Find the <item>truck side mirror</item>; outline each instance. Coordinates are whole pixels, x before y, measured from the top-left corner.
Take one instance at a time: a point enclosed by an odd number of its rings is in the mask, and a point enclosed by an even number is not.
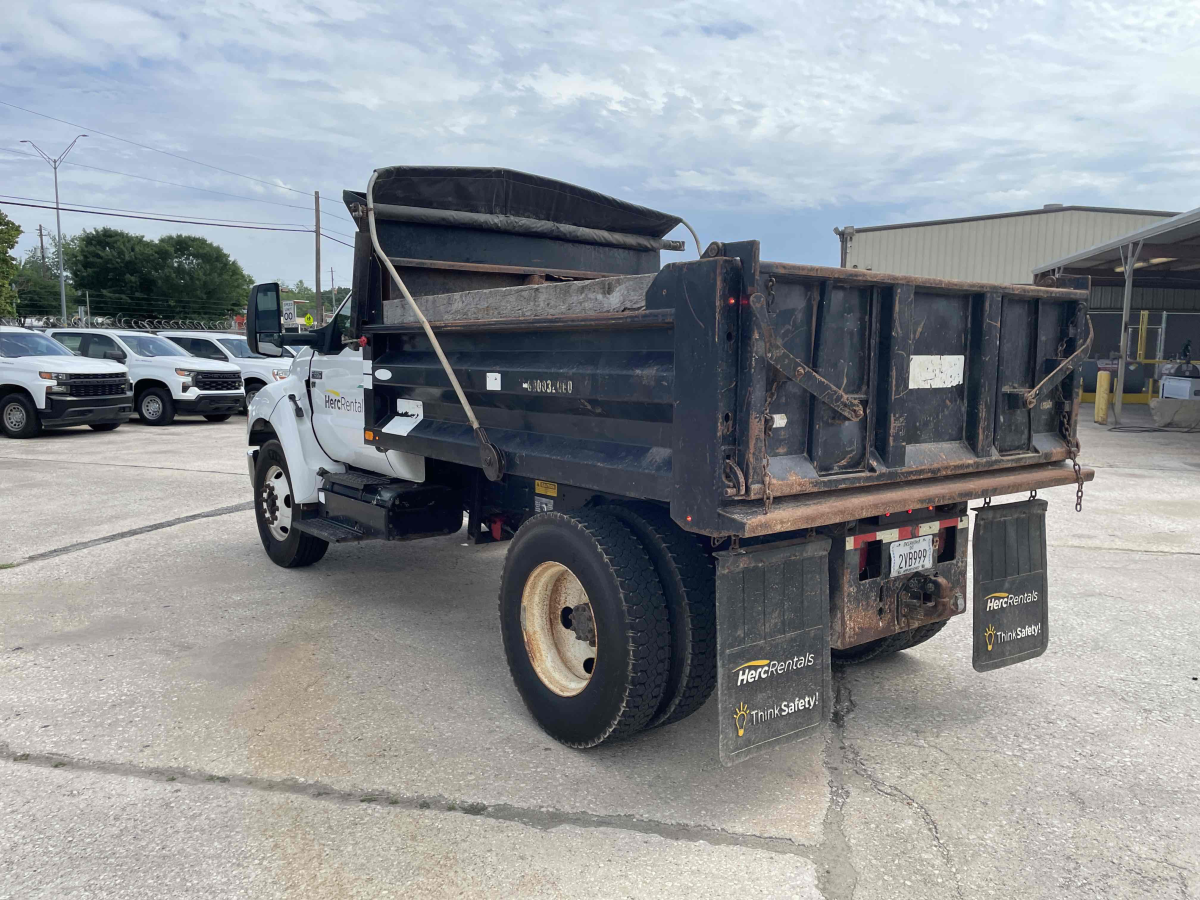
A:
[[[246,318],[246,338],[251,351],[269,357],[280,357],[283,353],[283,330],[281,320],[280,287],[279,283],[266,283],[256,285],[251,289]]]
[[[104,358],[120,363],[124,363],[127,358],[126,354],[120,350],[109,350],[104,352]]]

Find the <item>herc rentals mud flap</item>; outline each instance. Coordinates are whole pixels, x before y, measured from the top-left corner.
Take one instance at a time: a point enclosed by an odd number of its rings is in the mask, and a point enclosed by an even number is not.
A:
[[[830,688],[828,537],[717,553],[716,590],[718,645],[719,756],[722,763],[728,766],[768,749],[816,734],[829,716]]]
[[[974,592],[973,605],[973,667],[981,673],[1041,656],[1048,644],[1048,605],[1045,525],[1046,500],[1032,500],[977,509],[973,542]]]

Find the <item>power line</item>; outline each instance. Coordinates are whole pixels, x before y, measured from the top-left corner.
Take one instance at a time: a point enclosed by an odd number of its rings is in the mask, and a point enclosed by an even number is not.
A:
[[[308,192],[282,185],[206,163],[105,132],[22,107],[6,101],[0,100],[0,104],[15,109],[50,120],[75,127],[144,149],[204,167],[249,180],[272,187],[289,191],[306,196]]]
[[[323,230],[322,231],[322,237],[327,240],[329,240],[347,247],[354,249],[354,245],[337,239],[337,238],[332,237]]]
[[[202,221],[186,219],[112,212],[103,212],[95,210],[66,207],[58,207],[63,211],[102,216],[157,221],[204,226],[233,228],[250,230],[273,231],[291,233],[312,233],[312,229],[286,228],[241,224],[234,224],[211,221]],[[3,204],[24,207],[46,209],[56,209],[53,205],[47,205],[5,200]]]
[[[197,218],[219,222],[227,222],[240,224],[263,225],[272,225],[301,228],[311,233],[312,229],[308,229],[302,223],[283,223],[248,220],[227,219],[215,217],[201,217]],[[80,203],[73,204],[84,209],[104,210],[116,212],[136,213],[146,215],[168,215],[164,213],[124,208],[116,208]],[[52,203],[48,199],[24,197],[24,196],[0,194],[0,198],[5,198],[40,203]]]
[[[208,193],[248,201],[307,211],[311,211],[311,207],[285,203],[268,199],[252,197],[201,187],[151,178],[147,176],[113,170],[91,165],[69,161],[62,164],[112,174],[123,177],[147,181],[152,183]],[[0,147],[0,151],[28,157],[34,159],[39,159],[35,154],[17,149]],[[354,224],[351,219],[322,209],[324,215]]]

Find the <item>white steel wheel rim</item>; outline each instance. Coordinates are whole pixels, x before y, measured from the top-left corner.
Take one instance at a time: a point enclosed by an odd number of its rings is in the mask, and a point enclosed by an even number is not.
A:
[[[13,431],[19,431],[25,428],[28,420],[26,410],[20,403],[12,402],[5,407],[4,412],[4,421],[6,426]]]
[[[261,492],[262,512],[264,519],[273,538],[282,542],[290,535],[292,528],[292,510],[293,502],[289,483],[286,473],[278,465],[272,465],[267,471]]]
[[[595,667],[597,652],[593,615],[587,593],[573,572],[561,563],[549,561],[539,565],[530,573],[523,588],[521,602],[521,627],[528,656],[536,674],[545,686],[559,696],[572,697],[582,692],[590,682]],[[592,622],[593,641],[582,640],[573,629],[564,625],[564,619],[569,619],[575,608],[586,607],[586,614]]]
[[[149,395],[143,398],[141,406],[143,412],[147,418],[156,419],[161,416],[163,408],[161,400],[156,395]]]

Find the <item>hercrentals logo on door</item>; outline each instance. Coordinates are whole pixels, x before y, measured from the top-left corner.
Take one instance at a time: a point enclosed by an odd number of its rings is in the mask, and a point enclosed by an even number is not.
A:
[[[999,592],[991,594],[985,597],[987,611],[994,611],[1025,604],[1035,602],[1039,599],[1039,594],[1035,589],[1021,594],[1013,595],[1006,592]]]
[[[756,660],[745,663],[732,670],[738,673],[737,684],[739,686],[776,675],[812,666],[815,662],[814,654],[810,652],[802,656],[795,656],[790,659],[781,661],[769,660]]]
[[[358,414],[362,414],[364,409],[363,399],[359,398],[353,398],[343,397],[335,391],[327,391],[324,396],[324,402],[325,408],[341,412],[349,412]]]

